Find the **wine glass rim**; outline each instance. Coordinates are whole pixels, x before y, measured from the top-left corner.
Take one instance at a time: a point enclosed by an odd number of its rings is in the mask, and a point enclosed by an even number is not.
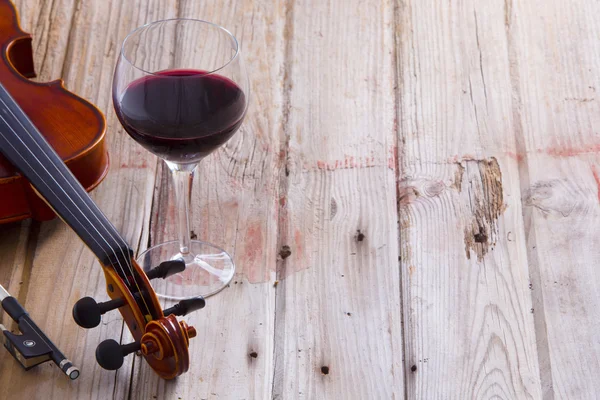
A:
[[[175,76],[163,75],[156,72],[151,72],[139,67],[126,56],[125,51],[125,46],[128,40],[137,32],[156,24],[174,21],[189,21],[198,22],[210,25],[220,30],[228,35],[232,38],[235,45],[235,54],[225,63],[221,66],[211,71],[202,74],[204,75],[202,76],[211,75],[223,69],[233,62],[238,56],[240,52],[239,43],[236,37],[227,29],[222,26],[212,22],[200,19],[186,18],[171,18],[167,19],[163,19],[150,22],[140,26],[131,31],[125,38],[121,46],[121,57],[127,61],[134,68],[146,74],[170,78],[181,78],[181,76]]]

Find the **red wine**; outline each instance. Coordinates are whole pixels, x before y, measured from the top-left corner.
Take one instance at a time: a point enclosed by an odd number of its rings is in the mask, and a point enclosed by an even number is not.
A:
[[[226,77],[197,70],[167,70],[132,82],[125,90],[119,99],[113,98],[117,115],[125,129],[132,138],[152,152],[165,160],[177,163],[192,163],[197,162],[212,152],[232,137],[242,123],[246,108],[245,94],[235,83]]]

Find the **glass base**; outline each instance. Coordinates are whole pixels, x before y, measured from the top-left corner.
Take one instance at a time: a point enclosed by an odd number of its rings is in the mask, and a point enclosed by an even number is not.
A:
[[[182,254],[178,240],[156,245],[148,249],[139,256],[136,260],[145,272],[156,267],[163,261],[182,259],[186,262],[186,269],[182,272],[163,279],[158,278],[150,281],[159,298],[170,300],[180,300],[200,296],[206,297],[216,294],[227,286],[233,278],[235,270],[235,265],[229,254],[222,249],[211,244],[196,240],[191,240],[188,254]]]

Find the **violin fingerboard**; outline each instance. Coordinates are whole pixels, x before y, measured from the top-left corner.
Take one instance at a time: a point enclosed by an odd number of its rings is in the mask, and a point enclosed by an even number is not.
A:
[[[76,233],[104,265],[112,265],[127,283],[132,272],[126,266],[130,266],[132,251],[116,229],[93,201],[86,191],[5,88],[0,83],[0,151],[29,181],[39,194],[53,209]]]

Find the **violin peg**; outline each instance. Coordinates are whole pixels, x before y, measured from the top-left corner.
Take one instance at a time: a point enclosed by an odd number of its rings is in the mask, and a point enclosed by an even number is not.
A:
[[[126,302],[122,299],[116,299],[105,302],[97,303],[92,297],[84,297],[75,303],[72,313],[75,321],[78,325],[84,328],[93,328],[99,325],[103,314],[109,311],[123,306]]]
[[[172,260],[163,262],[158,266],[146,272],[146,274],[149,280],[160,278],[165,279],[177,273],[185,271],[186,265],[183,260]]]
[[[123,364],[125,356],[141,349],[141,344],[137,342],[129,343],[131,344],[121,345],[114,340],[108,339],[99,344],[96,350],[96,359],[98,363],[103,369],[110,370],[118,370]]]
[[[167,316],[172,314],[178,316],[184,316],[194,311],[201,309],[205,307],[205,299],[201,296],[189,299],[185,299],[174,305],[174,306],[164,310],[163,313],[166,317]]]

